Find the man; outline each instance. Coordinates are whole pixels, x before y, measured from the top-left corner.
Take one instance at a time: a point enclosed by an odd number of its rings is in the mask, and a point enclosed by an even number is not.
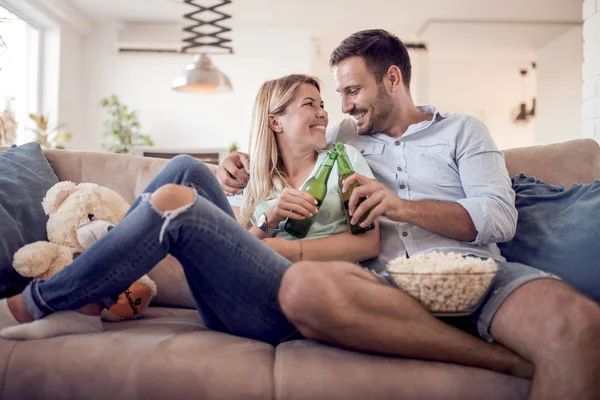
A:
[[[300,262],[292,266],[284,275],[279,294],[280,304],[287,317],[306,337],[350,348],[396,355],[460,363],[525,376],[530,372],[525,364],[506,347],[534,365],[531,399],[593,399],[600,390],[600,306],[555,277],[525,265],[505,262],[495,243],[510,240],[515,232],[517,213],[504,160],[483,124],[472,117],[442,114],[433,107],[416,108],[410,95],[411,66],[407,50],[398,38],[382,30],[361,31],[346,39],[333,51],[330,61],[336,88],[342,97],[342,111],[353,116],[328,131],[330,141],[341,140],[361,150],[378,181],[373,181],[356,174],[346,180],[344,190],[354,181],[363,185],[352,193],[350,208],[354,223],[372,207],[365,224],[380,217],[381,247],[378,268],[394,257],[436,250],[495,259],[499,264],[499,272],[488,297],[470,318],[451,318],[447,321],[497,344],[489,344],[433,317],[420,305],[402,292],[384,285],[373,274],[347,263]],[[216,175],[226,193],[235,194],[244,186],[246,177],[238,168],[249,165],[247,157],[237,153],[220,165]],[[357,199],[363,195],[369,198],[357,207]]]

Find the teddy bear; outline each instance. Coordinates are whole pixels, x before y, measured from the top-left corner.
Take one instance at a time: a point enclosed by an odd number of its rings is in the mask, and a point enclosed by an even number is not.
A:
[[[49,241],[40,241],[26,245],[18,250],[13,257],[13,267],[22,276],[46,280],[61,270],[113,228],[122,220],[130,207],[121,196],[112,190],[92,183],[84,183],[76,184],[67,180],[56,184],[48,190],[42,202],[42,207],[48,218],[46,227]],[[106,320],[115,321],[137,317],[148,305],[157,292],[156,284],[145,274],[120,295],[116,303],[109,309],[103,310],[101,317]]]

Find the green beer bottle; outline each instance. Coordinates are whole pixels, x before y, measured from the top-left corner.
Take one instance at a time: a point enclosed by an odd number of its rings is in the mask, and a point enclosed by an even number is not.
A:
[[[368,215],[368,213],[364,213],[357,224],[351,224],[351,217],[349,214],[349,202],[353,189],[361,185],[357,182],[353,183],[350,187],[347,192],[343,193],[343,181],[354,173],[354,171],[350,162],[343,143],[337,141],[334,147],[338,154],[337,162],[338,166],[339,176],[338,181],[339,191],[346,219],[352,234],[357,234],[374,229],[375,225],[372,223],[368,226],[363,228],[359,224],[363,222]],[[361,197],[358,202],[357,207],[367,198],[365,197]]]
[[[336,151],[332,149],[328,152],[327,156],[315,174],[302,186],[301,190],[305,191],[312,195],[318,202],[316,206],[319,209],[327,193],[327,182],[333,167],[336,161],[337,155]],[[284,226],[285,231],[298,238],[305,238],[316,217],[316,213],[313,216],[302,220],[294,220],[288,218]]]

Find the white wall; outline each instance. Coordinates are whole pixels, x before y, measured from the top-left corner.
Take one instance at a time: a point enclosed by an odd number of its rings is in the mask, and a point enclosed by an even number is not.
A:
[[[580,137],[581,127],[581,96],[583,51],[582,40],[582,26],[577,26],[555,39],[538,51],[537,72],[537,110],[535,140],[535,144],[547,144],[571,140]]]
[[[312,39],[313,48],[311,66],[308,72],[319,79],[321,83],[321,95],[325,105],[325,108],[329,115],[330,124],[340,122],[345,116],[341,110],[341,99],[339,95],[335,90],[332,72],[329,67],[329,58],[331,53],[339,44],[343,38],[337,35]]]
[[[522,124],[515,124],[512,119],[521,100],[522,86],[518,71],[523,65],[527,65],[526,60],[522,62],[504,62],[489,60],[482,60],[478,62],[471,61],[467,63],[460,61],[437,61],[430,62],[429,68],[430,100],[440,111],[472,115],[485,123],[499,148],[503,149],[517,147],[534,145],[535,120]]]
[[[311,55],[311,43],[309,34],[305,31],[294,29],[237,29],[233,34],[235,55],[216,55],[211,57],[215,65],[228,75],[234,88],[232,93],[206,96],[181,93],[170,90],[172,79],[192,60],[192,55],[168,54],[118,53],[117,47],[119,24],[102,24],[95,27],[85,42],[82,99],[79,109],[83,118],[80,131],[73,131],[74,137],[68,148],[95,151],[101,150],[101,131],[106,115],[98,105],[99,100],[114,93],[133,110],[138,111],[143,133],[151,135],[157,147],[184,148],[225,148],[235,141],[241,149],[247,147],[251,115],[254,99],[260,86],[264,81],[290,73],[310,71]]]
[[[430,101],[444,111],[472,114],[486,123],[499,148],[507,148],[550,143],[572,139],[578,136],[581,107],[581,64],[582,60],[581,25],[574,23],[524,23],[431,21],[424,30],[422,36],[428,42],[429,52],[428,88]],[[537,98],[536,117],[526,123],[516,124],[513,120],[520,103],[525,100],[529,110],[533,96]],[[525,99],[523,94],[522,79],[518,71],[523,68],[528,69]],[[531,62],[536,62],[537,68],[534,72],[531,68]]]
[[[534,43],[540,40],[536,31],[525,26],[505,24],[431,22],[421,35],[428,44],[428,101],[443,112],[458,113],[472,115],[485,123],[500,149],[533,145],[535,140],[535,119],[525,124],[516,124],[512,121],[523,98],[522,81],[518,70],[528,67],[535,58]],[[528,91],[528,98],[532,97],[534,88],[532,84]]]
[[[51,79],[52,83],[58,86],[57,91],[58,96],[57,103],[57,113],[51,114],[50,119],[51,127],[58,123],[64,125],[64,131],[74,134],[72,140],[67,146],[70,147],[79,147],[84,145],[85,141],[79,133],[84,130],[84,117],[82,108],[83,94],[82,85],[84,74],[84,48],[85,38],[83,35],[67,25],[63,25],[60,30],[59,75],[59,79]]]

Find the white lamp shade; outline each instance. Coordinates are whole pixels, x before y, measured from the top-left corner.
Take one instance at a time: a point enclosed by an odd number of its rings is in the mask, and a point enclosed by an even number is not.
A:
[[[208,94],[228,92],[232,90],[231,82],[227,76],[213,65],[207,54],[199,54],[194,57],[193,62],[187,66],[185,70],[173,80],[172,89],[177,91],[189,93]]]

